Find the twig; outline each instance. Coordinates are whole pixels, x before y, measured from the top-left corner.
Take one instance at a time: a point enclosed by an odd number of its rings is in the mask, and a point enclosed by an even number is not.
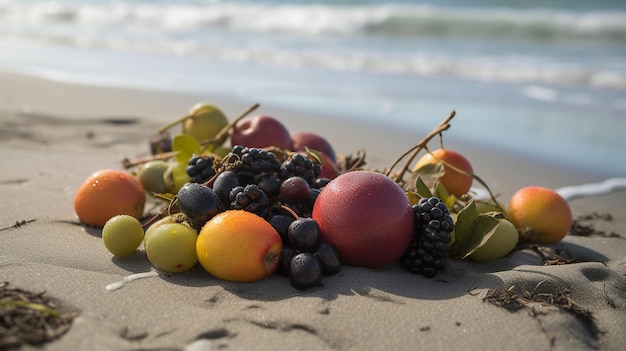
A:
[[[455,110],[452,110],[446,118],[420,142],[409,149],[396,159],[389,168],[386,173],[387,176],[390,176],[393,169],[400,161],[410,154],[409,158],[407,160],[398,173],[395,177],[394,182],[399,183],[410,166],[411,162],[414,160],[417,155],[427,144],[432,138],[438,135],[444,131],[450,128],[450,123],[451,119],[455,116]]]
[[[0,228],[0,231],[4,231],[5,230],[18,228],[26,224],[31,223],[36,221],[36,219],[32,218],[34,219],[29,219],[25,220],[17,221],[12,225]]]
[[[210,145],[220,145],[224,143],[228,137],[229,130],[238,122],[260,106],[259,102],[249,106],[249,107],[220,131],[215,137],[199,142],[202,148],[207,147]],[[153,160],[165,160],[175,156],[179,151],[171,151],[163,153],[140,158],[133,160],[125,159],[121,162],[125,168],[129,168],[143,164]],[[158,133],[161,133],[170,128],[174,125],[181,122],[189,116],[187,115],[169,123],[161,128]]]

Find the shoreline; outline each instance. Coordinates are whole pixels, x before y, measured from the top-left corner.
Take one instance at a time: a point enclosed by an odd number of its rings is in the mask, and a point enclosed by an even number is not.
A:
[[[312,350],[415,349],[614,350],[626,344],[622,320],[626,307],[626,194],[622,192],[571,201],[574,217],[596,213],[611,213],[612,220],[592,220],[595,229],[623,236],[569,236],[551,248],[578,261],[570,264],[547,265],[530,249],[516,250],[507,257],[487,263],[451,259],[434,280],[410,274],[396,263],[379,270],[345,266],[338,275],[325,278],[321,286],[303,292],[292,289],[287,278],[276,275],[255,283],[232,283],[214,279],[198,266],[185,274],[162,274],[133,281],[114,291],[106,288],[134,274],[151,272],[152,268],[143,249],[124,259],[112,257],[103,245],[100,230],[79,225],[71,203],[77,188],[88,175],[101,168],[121,168],[121,160],[148,154],[148,138],[161,124],[185,113],[194,103],[212,98],[207,96],[82,86],[0,73],[0,146],[0,156],[7,165],[0,176],[2,227],[31,218],[35,221],[0,232],[0,280],[10,282],[10,286],[51,295],[63,311],[77,314],[70,330],[60,338],[37,348],[43,350],[89,349],[93,350],[154,349],[191,350],[202,347],[207,349]],[[284,109],[265,104],[256,112],[272,114],[294,131],[309,129],[327,137],[338,153],[350,153],[365,147],[370,167],[384,168],[397,156],[424,137],[403,131]],[[461,143],[444,135],[446,146],[464,151],[477,172],[503,200],[524,185],[540,185],[555,188],[605,180],[512,155]],[[534,316],[523,309],[513,312],[484,300],[494,289],[512,287],[551,293],[571,288],[571,299],[594,315],[594,325],[586,325],[569,312],[550,306]],[[248,107],[253,101],[214,101],[231,119]]]

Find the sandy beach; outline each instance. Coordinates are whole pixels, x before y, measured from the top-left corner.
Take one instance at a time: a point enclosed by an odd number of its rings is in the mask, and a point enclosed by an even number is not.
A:
[[[449,259],[445,270],[432,279],[407,273],[399,264],[379,269],[344,267],[339,275],[324,278],[322,286],[301,291],[292,288],[286,278],[276,275],[256,283],[232,283],[215,279],[198,266],[188,272],[176,275],[160,273],[128,283],[113,292],[105,288],[132,274],[149,272],[153,269],[142,249],[125,259],[114,258],[103,245],[100,230],[80,225],[72,207],[75,191],[89,174],[103,168],[122,168],[121,160],[149,155],[148,140],[162,124],[185,113],[194,103],[207,100],[219,106],[232,119],[254,102],[262,105],[255,113],[276,116],[292,131],[309,130],[327,136],[339,154],[350,154],[365,148],[368,167],[384,169],[399,155],[423,138],[435,125],[423,125],[423,135],[382,125],[368,124],[265,105],[263,101],[234,100],[210,96],[75,85],[10,73],[0,73],[0,157],[4,166],[0,175],[0,228],[0,282],[8,282],[10,287],[48,295],[56,301],[59,311],[75,316],[70,329],[63,336],[40,346],[23,345],[22,350],[447,350],[623,350],[626,340],[626,192],[576,199],[570,202],[574,219],[594,229],[591,236],[569,235],[560,243],[546,246],[569,260],[567,264],[545,264],[541,255],[531,249],[517,250],[501,259],[485,263]],[[529,158],[448,138],[443,133],[446,147],[464,151],[477,173],[505,203],[517,189],[531,184],[555,188],[604,181],[591,170],[561,168]],[[512,311],[488,300],[508,288],[527,299],[526,306]],[[533,296],[563,296],[569,305],[533,302]],[[459,110],[455,119],[463,119],[463,111]]]

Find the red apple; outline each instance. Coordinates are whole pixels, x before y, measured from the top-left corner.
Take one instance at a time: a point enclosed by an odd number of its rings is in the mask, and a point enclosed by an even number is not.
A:
[[[449,149],[438,149],[430,153],[426,154],[420,158],[413,169],[415,171],[428,164],[433,164],[443,162],[445,174],[438,180],[446,189],[450,193],[458,198],[468,193],[472,185],[473,179],[469,174],[473,173],[473,169],[469,161],[464,156],[457,152]]]
[[[283,123],[273,117],[265,115],[245,118],[235,124],[230,134],[231,146],[240,145],[253,148],[262,148],[271,146],[275,146],[282,149],[293,150],[293,142],[290,133]]]
[[[334,150],[331,144],[323,137],[315,133],[309,132],[295,132],[297,133],[292,133],[291,137],[293,141],[293,149],[296,151],[305,151],[305,147],[318,151],[325,154],[331,158],[336,163],[336,155]]]
[[[321,239],[335,247],[342,262],[348,265],[373,268],[383,267],[399,259],[410,244],[414,229],[414,213],[404,191],[391,179],[380,173],[369,171],[352,171],[338,176],[323,188],[314,205],[312,216],[319,225]]]

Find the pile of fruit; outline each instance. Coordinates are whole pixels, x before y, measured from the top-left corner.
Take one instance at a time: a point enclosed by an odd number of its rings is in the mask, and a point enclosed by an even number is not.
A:
[[[541,187],[521,188],[511,199],[507,210],[493,195],[485,183],[475,174],[469,161],[459,153],[444,147],[431,151],[428,142],[449,128],[453,112],[419,143],[407,151],[386,170],[366,170],[364,152],[355,157],[337,155],[330,142],[320,135],[309,132],[291,133],[278,119],[265,115],[247,117],[255,105],[230,122],[220,109],[210,104],[201,103],[192,107],[186,115],[162,127],[151,142],[152,156],[124,163],[130,171],[102,170],[92,174],[78,190],[74,200],[75,211],[83,224],[101,227],[104,245],[115,256],[130,256],[142,246],[153,265],[164,272],[186,272],[198,263],[215,278],[233,281],[255,281],[277,273],[287,276],[292,286],[301,290],[320,284],[323,277],[337,274],[343,265],[378,268],[398,262],[410,272],[431,278],[444,268],[446,259],[470,259],[483,262],[507,256],[521,241],[556,243],[565,236],[572,224],[569,205],[555,191]],[[147,194],[163,204],[160,211],[143,217]],[[490,199],[476,200],[470,190],[476,180],[489,191]],[[180,125],[182,130],[170,138],[170,130]],[[394,168],[403,161],[405,165],[398,171]]]

